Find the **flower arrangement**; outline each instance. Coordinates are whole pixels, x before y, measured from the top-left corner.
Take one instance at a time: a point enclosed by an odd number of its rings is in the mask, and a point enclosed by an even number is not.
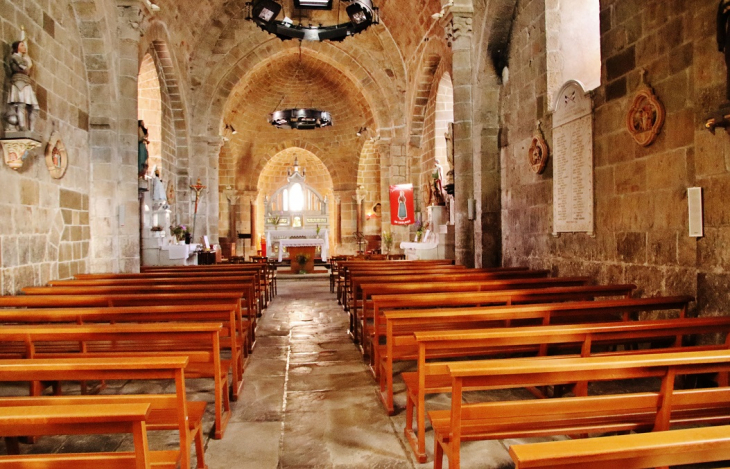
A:
[[[296,255],[295,259],[299,266],[299,273],[301,274],[305,274],[306,272],[305,267],[307,263],[310,259],[309,255],[302,253],[300,253]]]
[[[381,239],[383,250],[383,251],[388,252],[391,248],[393,244],[393,236],[391,232],[389,231],[385,231],[385,229],[382,233]]]
[[[181,224],[176,224],[178,225],[172,225],[170,228],[171,234],[176,237],[177,240],[181,240],[185,238],[186,235],[190,235],[190,232],[186,226]]]
[[[316,226],[316,236],[318,237],[320,233],[321,228],[320,227],[318,223]]]
[[[424,233],[429,227],[429,222],[424,222],[421,220],[417,220],[415,224],[416,232],[416,242],[420,241],[422,238]]]

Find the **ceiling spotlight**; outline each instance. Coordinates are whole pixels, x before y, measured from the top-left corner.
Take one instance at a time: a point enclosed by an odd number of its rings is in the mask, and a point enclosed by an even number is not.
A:
[[[346,11],[353,24],[358,25],[369,22],[372,22],[373,16],[373,9],[371,0],[354,0],[351,5],[347,6]]]
[[[275,20],[282,8],[281,5],[272,0],[260,0],[253,2],[252,13],[254,20],[258,23],[269,24]]]

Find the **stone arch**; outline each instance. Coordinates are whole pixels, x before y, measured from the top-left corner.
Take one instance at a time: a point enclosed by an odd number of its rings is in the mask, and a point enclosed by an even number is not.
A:
[[[306,154],[314,156],[326,169],[332,188],[336,187],[343,176],[339,172],[330,158],[326,157],[322,158],[318,155],[326,154],[323,149],[309,141],[302,139],[292,139],[294,140],[283,141],[273,145],[263,148],[261,154],[257,167],[252,170],[252,174],[263,174],[264,170],[271,165],[274,160],[294,150],[302,151]],[[257,182],[257,189],[259,185],[260,176]]]
[[[414,77],[410,88],[409,105],[410,118],[409,129],[410,145],[417,148],[421,146],[424,130],[427,107],[432,96],[434,86],[438,86],[440,75],[446,71],[451,72],[451,53],[444,42],[438,38],[432,36],[428,38],[419,54],[419,59],[414,69]]]
[[[174,142],[178,167],[186,168],[190,154],[188,107],[184,87],[180,86],[179,82],[181,75],[178,63],[169,47],[169,35],[166,25],[159,21],[152,21],[149,26],[140,44],[140,62],[146,51],[154,51],[154,56],[161,82],[166,93],[172,118],[174,134]]]
[[[388,201],[381,200],[381,183],[382,179],[380,159],[376,142],[372,139],[368,139],[363,145],[359,160],[357,178],[357,188],[358,198],[364,201],[366,208],[371,208],[376,204],[381,204],[380,214],[373,212],[374,216],[369,218],[366,216],[363,232],[369,235],[378,234],[381,232],[383,224],[389,221],[382,219],[383,208],[388,206]]]
[[[306,148],[295,145],[289,145],[284,148],[271,148],[271,153],[267,153],[266,161],[259,173],[256,186],[257,196],[255,201],[257,209],[256,233],[264,233],[265,212],[264,197],[269,196],[286,183],[287,179],[287,169],[291,167],[296,157],[300,168],[306,169],[306,183],[329,201],[328,214],[329,226],[333,227],[335,223],[335,218],[333,199],[334,190],[333,179],[325,163],[317,156],[316,149],[311,146]],[[330,229],[330,237],[334,230]]]

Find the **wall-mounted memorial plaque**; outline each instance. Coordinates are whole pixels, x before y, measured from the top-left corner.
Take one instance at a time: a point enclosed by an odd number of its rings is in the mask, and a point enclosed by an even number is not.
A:
[[[592,235],[594,231],[594,211],[592,109],[591,98],[587,96],[580,83],[569,80],[559,91],[554,109],[553,122],[553,169],[554,173],[553,188],[553,234],[564,232],[585,232]]]

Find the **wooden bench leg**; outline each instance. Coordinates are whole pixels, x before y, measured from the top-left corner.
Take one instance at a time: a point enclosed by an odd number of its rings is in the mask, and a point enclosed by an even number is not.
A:
[[[202,431],[198,431],[198,433],[195,438],[196,457],[197,463],[197,469],[208,469],[208,467],[205,463],[204,458],[205,449],[203,439]]]
[[[443,469],[443,449],[439,440],[438,436],[436,434],[434,445],[434,469]]]
[[[8,455],[19,455],[20,453],[19,439],[16,437],[5,437],[6,450]]]

